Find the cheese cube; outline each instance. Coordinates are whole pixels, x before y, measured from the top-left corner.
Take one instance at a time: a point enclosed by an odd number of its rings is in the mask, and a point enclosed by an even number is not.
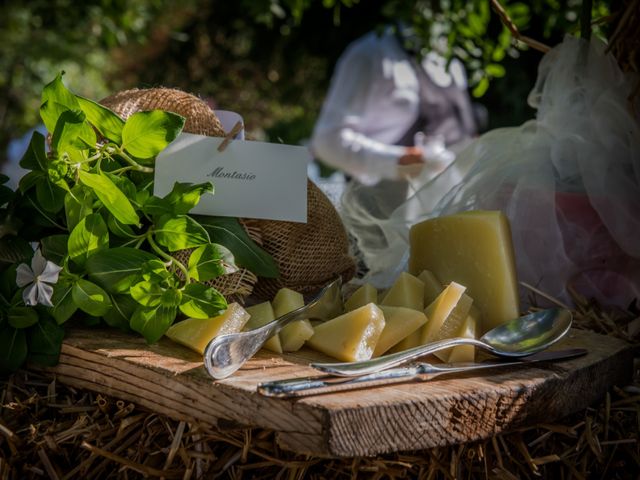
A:
[[[172,325],[165,334],[168,338],[189,348],[201,354],[203,354],[208,343],[215,337],[220,335],[239,332],[249,319],[249,315],[243,307],[236,303],[231,303],[227,308],[224,313],[216,317],[205,319],[188,318]]]
[[[415,275],[426,269],[432,272],[441,282],[448,283],[454,281],[466,286],[469,295],[482,313],[482,325],[478,333],[481,334],[503,323],[518,317],[520,312],[514,254],[509,223],[505,215],[498,211],[470,211],[453,215],[430,219],[412,226],[410,233],[410,246],[409,271]]]
[[[424,309],[424,283],[416,277],[406,272],[402,272],[398,277],[392,286],[381,301],[381,305],[394,306],[410,308],[421,311]]]
[[[312,336],[314,331],[308,319],[302,320],[298,320],[284,327],[279,333],[280,342],[283,351],[291,352],[299,350],[308,338]],[[304,306],[304,297],[299,293],[287,288],[281,288],[276,294],[272,303],[274,312],[276,318],[280,317],[292,311]]]
[[[436,298],[444,289],[444,287],[440,281],[436,277],[433,273],[427,270],[423,270],[417,277],[424,283],[424,305],[427,306],[433,302]]]
[[[450,349],[445,352],[447,355],[442,359],[450,363],[465,362],[473,362],[475,359],[475,347],[471,345],[459,345]],[[472,338],[477,338],[476,336],[477,326],[480,325],[480,311],[474,306],[472,306],[465,321],[455,336],[457,337]]]
[[[274,320],[275,316],[271,303],[267,301],[246,308],[246,311],[251,315],[244,329],[246,330],[250,330],[258,328]],[[266,341],[263,347],[277,353],[282,353],[282,349],[279,336],[275,334]]]
[[[370,359],[385,325],[384,316],[381,309],[374,304],[371,303],[316,326],[314,335],[307,341],[309,346],[342,361],[357,361]]]
[[[378,293],[376,288],[370,284],[364,284],[357,289],[349,298],[344,305],[346,311],[351,311],[356,309],[369,303],[376,303],[377,299]]]
[[[374,350],[373,357],[380,356],[396,344],[412,333],[416,331],[427,322],[427,316],[422,312],[412,309],[404,307],[395,307],[382,305],[380,308],[384,314],[385,326]]]

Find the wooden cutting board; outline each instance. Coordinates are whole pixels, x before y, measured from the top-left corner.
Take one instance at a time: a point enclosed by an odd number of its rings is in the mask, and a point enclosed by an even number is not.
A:
[[[294,399],[267,398],[256,392],[257,383],[293,377],[318,376],[318,372],[307,366],[310,361],[328,361],[326,357],[308,349],[283,357],[261,351],[231,378],[214,382],[207,374],[198,355],[166,339],[148,347],[141,337],[115,332],[77,329],[71,332],[64,343],[59,365],[48,369],[60,382],[121,398],[173,418],[213,426],[243,425],[275,430],[281,447],[297,452],[320,456],[359,456],[443,446],[482,439],[522,426],[542,421],[549,422],[584,408],[601,398],[612,385],[623,385],[631,381],[633,366],[633,349],[623,341],[586,331],[574,330],[555,348],[588,348],[588,356],[558,363],[480,372],[474,375],[441,377],[428,382],[411,382]]]

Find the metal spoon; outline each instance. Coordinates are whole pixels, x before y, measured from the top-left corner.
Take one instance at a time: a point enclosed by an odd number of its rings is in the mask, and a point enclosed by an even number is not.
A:
[[[568,331],[572,322],[572,315],[570,311],[565,309],[550,309],[540,311],[520,317],[499,326],[487,332],[478,340],[470,338],[451,338],[422,345],[414,348],[365,361],[341,363],[312,363],[310,366],[326,373],[339,376],[359,376],[381,371],[407,362],[443,349],[459,345],[469,344],[487,350],[495,355],[505,357],[523,357],[544,350],[564,336]]]
[[[306,318],[324,320],[334,318],[342,313],[343,305],[341,289],[341,277],[327,286],[308,304],[282,316],[263,326],[249,331],[219,336],[211,340],[204,351],[204,364],[207,371],[213,378],[218,379],[226,378],[237,370],[250,358],[255,354],[270,337],[277,333],[288,324],[294,321]]]

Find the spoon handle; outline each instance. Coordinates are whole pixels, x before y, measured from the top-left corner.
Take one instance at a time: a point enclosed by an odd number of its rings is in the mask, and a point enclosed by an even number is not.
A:
[[[339,376],[358,376],[370,374],[394,367],[415,359],[453,346],[469,344],[492,351],[494,349],[483,342],[471,338],[455,337],[430,343],[399,352],[382,356],[374,359],[356,362],[332,363],[312,363],[310,366],[316,369],[329,374]]]
[[[257,389],[260,394],[271,397],[284,398],[333,393],[368,387],[389,385],[408,381],[414,379],[425,381],[430,380],[440,375],[492,368],[499,368],[511,366],[522,366],[540,362],[563,360],[574,358],[587,354],[587,349],[568,349],[556,351],[542,352],[520,360],[507,362],[501,361],[453,364],[439,364],[419,363],[404,367],[396,368],[358,377],[335,377],[328,375],[318,377],[296,378],[267,382],[259,384]]]

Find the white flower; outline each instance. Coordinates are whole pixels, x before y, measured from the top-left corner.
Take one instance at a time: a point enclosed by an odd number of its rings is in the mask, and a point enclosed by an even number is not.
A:
[[[53,307],[51,300],[53,293],[53,284],[57,283],[61,267],[45,259],[38,248],[33,257],[31,263],[31,269],[26,263],[20,264],[17,268],[16,283],[18,287],[26,287],[23,292],[23,300],[26,306],[36,306],[38,303],[49,307]]]

